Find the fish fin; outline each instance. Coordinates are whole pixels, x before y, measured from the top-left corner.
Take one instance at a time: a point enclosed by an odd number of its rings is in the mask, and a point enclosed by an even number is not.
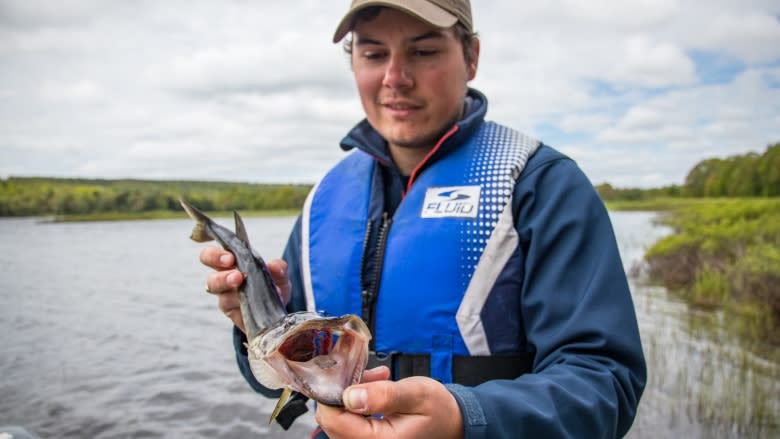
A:
[[[183,199],[180,199],[180,203],[189,216],[196,221],[195,227],[194,225],[190,238],[194,241],[199,242],[206,242],[214,239],[208,231],[206,226],[211,220],[205,214]]]
[[[212,241],[213,237],[209,234],[205,225],[205,224],[199,222],[194,225],[190,238],[194,241],[200,243],[205,242]]]
[[[282,409],[290,398],[292,391],[289,387],[285,387],[273,411],[269,420],[269,426],[282,410]]]
[[[235,227],[235,232],[237,237],[248,247],[250,246],[247,231],[242,219],[238,213],[238,212],[234,211]]]

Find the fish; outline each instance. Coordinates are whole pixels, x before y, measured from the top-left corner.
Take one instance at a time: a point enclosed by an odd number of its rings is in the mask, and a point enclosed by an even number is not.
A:
[[[237,269],[243,273],[245,279],[238,289],[241,314],[245,325],[247,340],[246,345],[251,372],[259,383],[270,389],[284,389],[268,423],[273,421],[294,391],[320,403],[336,407],[343,407],[342,393],[347,387],[360,382],[368,360],[368,349],[371,333],[363,319],[356,315],[326,316],[310,311],[288,313],[263,258],[250,246],[247,232],[241,216],[234,210],[235,232],[217,223],[184,199],[180,199],[180,203],[189,216],[196,222],[190,238],[200,243],[214,240],[235,256]]]

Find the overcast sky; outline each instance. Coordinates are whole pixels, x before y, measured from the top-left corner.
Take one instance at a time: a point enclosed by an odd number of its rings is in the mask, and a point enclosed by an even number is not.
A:
[[[0,0],[0,178],[23,175],[77,177],[221,180],[259,182],[314,182],[343,155],[337,143],[363,116],[346,56],[330,37],[350,0],[118,0]],[[651,187],[682,183],[690,168],[704,158],[764,151],[768,144],[780,141],[780,0],[472,0],[475,25],[482,41],[479,71],[472,84],[489,98],[488,118],[532,135],[573,157],[596,185],[606,181],[620,187]]]

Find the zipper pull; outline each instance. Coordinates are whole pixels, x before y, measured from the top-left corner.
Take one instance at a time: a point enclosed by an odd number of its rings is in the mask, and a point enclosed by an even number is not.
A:
[[[368,290],[364,289],[361,291],[362,313],[362,319],[366,324],[370,326],[370,319],[371,305],[373,300],[372,296]]]

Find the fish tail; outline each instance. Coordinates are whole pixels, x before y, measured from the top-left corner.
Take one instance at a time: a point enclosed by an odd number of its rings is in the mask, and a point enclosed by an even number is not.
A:
[[[212,221],[205,214],[183,199],[179,199],[180,203],[189,216],[197,223],[194,225],[190,238],[194,241],[199,243],[204,242],[212,241],[214,238],[208,231],[207,225]]]

